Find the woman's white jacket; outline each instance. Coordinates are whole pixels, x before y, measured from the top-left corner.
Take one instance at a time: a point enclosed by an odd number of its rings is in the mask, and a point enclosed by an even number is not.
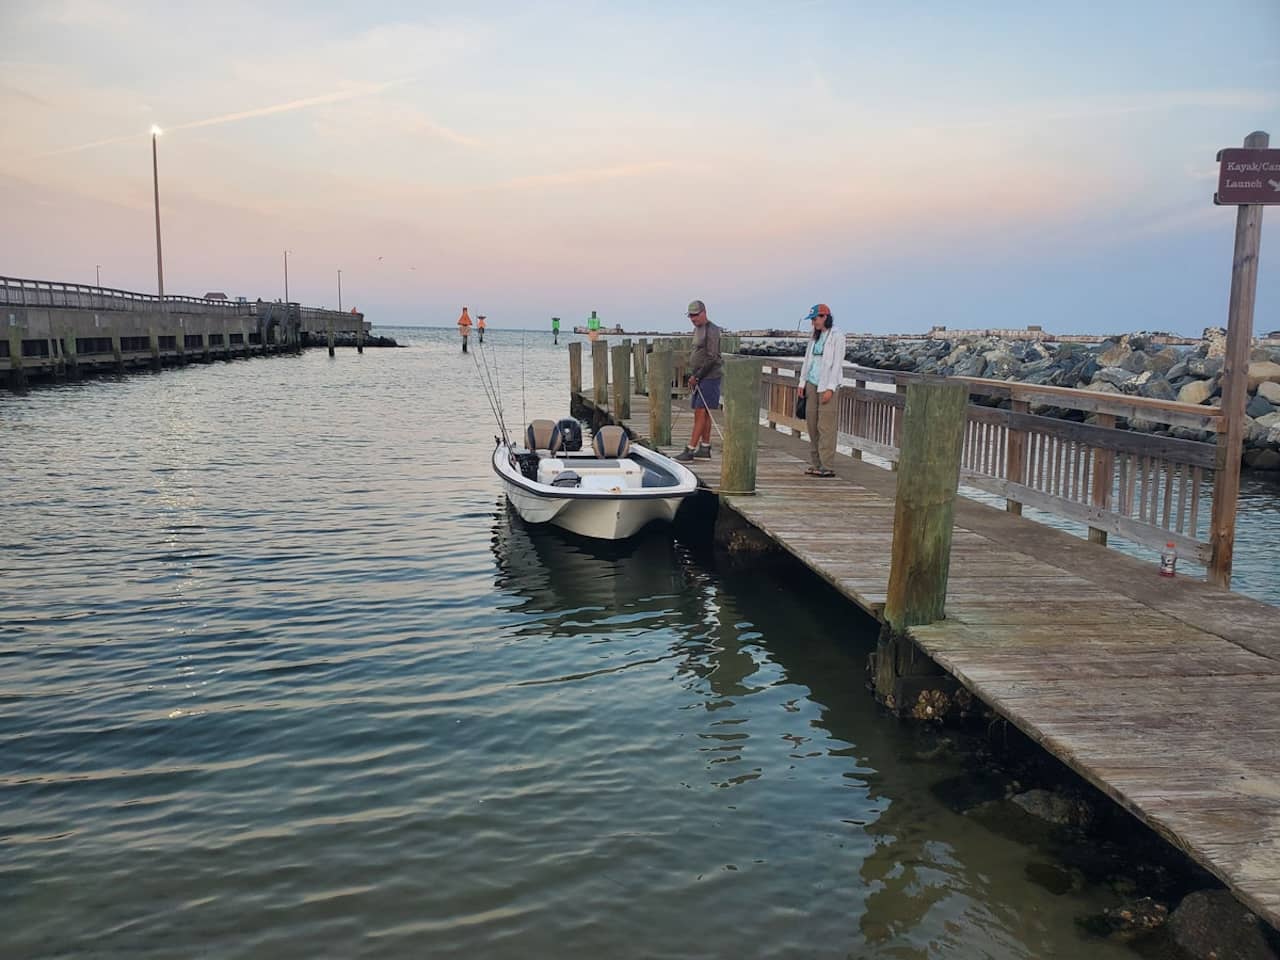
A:
[[[818,393],[829,390],[838,391],[841,384],[843,364],[845,355],[845,338],[842,332],[832,328],[828,332],[822,355],[818,357]],[[810,362],[814,359],[813,352],[816,342],[810,337],[800,372],[801,386],[806,382]]]

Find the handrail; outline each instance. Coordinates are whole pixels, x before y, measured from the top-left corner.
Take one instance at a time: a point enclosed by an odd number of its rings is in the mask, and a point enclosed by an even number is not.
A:
[[[1035,403],[1083,412],[1109,414],[1130,419],[1138,417],[1160,423],[1219,433],[1225,431],[1225,421],[1220,409],[1175,401],[1062,387],[981,378],[949,377],[951,381],[967,384],[971,394],[990,398]],[[845,379],[901,385],[926,379],[929,375],[905,371],[888,371],[845,362],[843,369]],[[766,365],[798,371],[803,361],[790,358],[767,358]]]

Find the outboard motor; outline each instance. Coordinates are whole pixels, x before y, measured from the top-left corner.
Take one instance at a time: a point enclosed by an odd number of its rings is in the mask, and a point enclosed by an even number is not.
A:
[[[562,435],[562,444],[561,449],[567,452],[576,452],[582,450],[582,431],[581,424],[575,418],[566,418],[560,420],[557,425]]]

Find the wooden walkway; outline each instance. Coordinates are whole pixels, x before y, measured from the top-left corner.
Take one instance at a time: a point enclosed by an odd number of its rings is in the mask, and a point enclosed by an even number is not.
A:
[[[987,704],[1222,880],[1242,901],[1274,927],[1280,928],[1280,610],[1188,577],[1160,578],[1155,566],[1074,536],[962,497],[957,500],[946,620],[910,631],[921,648]],[[836,480],[806,477],[808,442],[761,426],[756,495],[723,497],[725,503],[866,611],[879,618],[886,598],[895,506],[895,473],[839,455]],[[823,507],[844,518],[838,530],[822,529],[813,523],[811,493],[821,485]],[[673,401],[673,437],[678,451],[688,439],[692,413]],[[635,395],[628,424],[643,438],[648,428],[647,398]],[[691,464],[707,488],[718,489],[719,459]]]

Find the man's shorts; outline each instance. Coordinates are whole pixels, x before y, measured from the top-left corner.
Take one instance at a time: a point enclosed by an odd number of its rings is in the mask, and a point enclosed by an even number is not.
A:
[[[699,381],[691,397],[691,409],[703,408],[712,410],[720,408],[721,378],[713,378]]]

